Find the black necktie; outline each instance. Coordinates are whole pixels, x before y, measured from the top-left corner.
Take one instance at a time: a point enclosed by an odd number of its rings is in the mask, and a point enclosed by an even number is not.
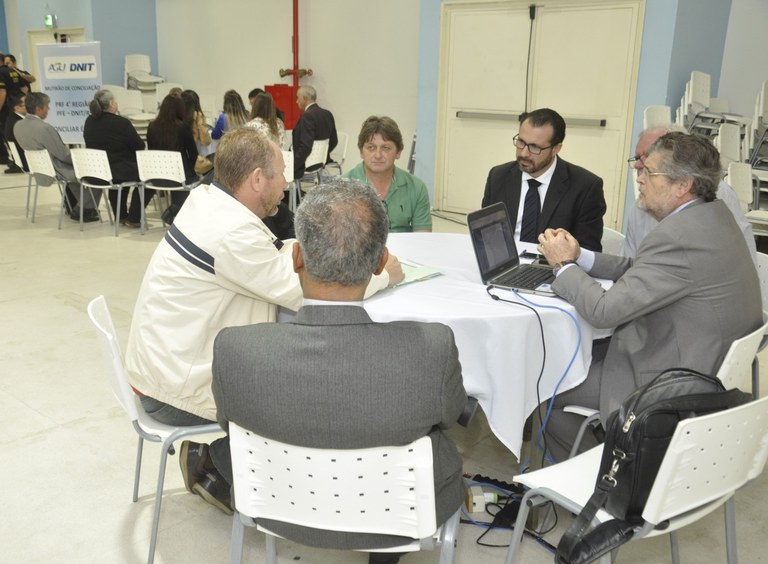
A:
[[[542,183],[532,178],[528,180],[529,188],[526,195],[524,203],[520,237],[520,242],[528,242],[537,243],[538,229],[538,223],[541,207],[540,198],[538,188]]]

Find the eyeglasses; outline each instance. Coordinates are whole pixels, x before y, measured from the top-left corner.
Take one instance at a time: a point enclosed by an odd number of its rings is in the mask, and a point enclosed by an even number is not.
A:
[[[519,138],[519,134],[514,136],[513,142],[517,149],[522,150],[527,148],[528,152],[535,155],[541,154],[541,152],[547,149],[550,149],[556,145],[552,145],[545,147],[540,147],[536,145],[529,144],[520,139]]]
[[[644,159],[647,157],[644,155],[636,155],[626,160],[630,171],[633,171],[637,169],[636,165],[639,161],[640,167],[638,168],[644,168]]]
[[[647,176],[645,177],[654,176],[670,176],[670,174],[669,173],[659,172],[655,172],[650,170],[646,167],[645,167],[639,171],[639,176]]]

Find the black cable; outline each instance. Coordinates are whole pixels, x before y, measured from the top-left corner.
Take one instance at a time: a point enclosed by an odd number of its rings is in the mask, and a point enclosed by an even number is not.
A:
[[[546,362],[546,348],[543,323],[537,310],[533,307],[527,304],[504,299],[495,294],[491,293],[492,286],[489,285],[485,287],[488,294],[494,300],[524,307],[532,311],[535,315],[539,325],[542,345],[543,355],[540,372],[537,378],[536,386],[537,404],[536,413],[538,417],[540,427],[543,427],[543,419],[541,413],[540,385]],[[546,434],[542,432],[543,448],[542,457],[540,466],[543,468],[547,450],[546,438]]]
[[[529,37],[527,58],[526,67],[525,94],[524,116],[528,111],[528,106],[529,102],[528,98],[529,92],[530,70],[531,60],[533,26],[535,18],[536,10],[535,4],[531,4],[529,7],[529,14],[530,22]]]

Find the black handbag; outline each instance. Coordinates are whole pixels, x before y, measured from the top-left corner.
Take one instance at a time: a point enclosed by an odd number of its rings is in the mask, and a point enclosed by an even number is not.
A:
[[[610,415],[607,422],[606,438],[595,489],[590,499],[558,543],[555,561],[559,564],[587,564],[632,539],[635,527],[643,523],[642,512],[677,424],[681,420],[739,406],[751,400],[752,396],[737,389],[726,391],[718,378],[685,369],[670,369],[628,396],[617,410]],[[595,514],[602,507],[615,518],[589,530]]]

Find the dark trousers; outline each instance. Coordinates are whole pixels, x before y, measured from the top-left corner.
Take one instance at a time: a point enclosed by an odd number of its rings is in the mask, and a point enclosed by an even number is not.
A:
[[[131,198],[130,207],[127,205],[130,188],[121,189],[119,207],[120,212],[119,215],[120,219],[126,219],[135,223],[139,223],[141,218],[141,203],[138,189],[133,187],[133,194]],[[116,218],[118,214],[117,190],[110,190],[108,196],[113,211]],[[145,189],[144,200],[144,206],[146,207],[156,191],[149,189]]]

